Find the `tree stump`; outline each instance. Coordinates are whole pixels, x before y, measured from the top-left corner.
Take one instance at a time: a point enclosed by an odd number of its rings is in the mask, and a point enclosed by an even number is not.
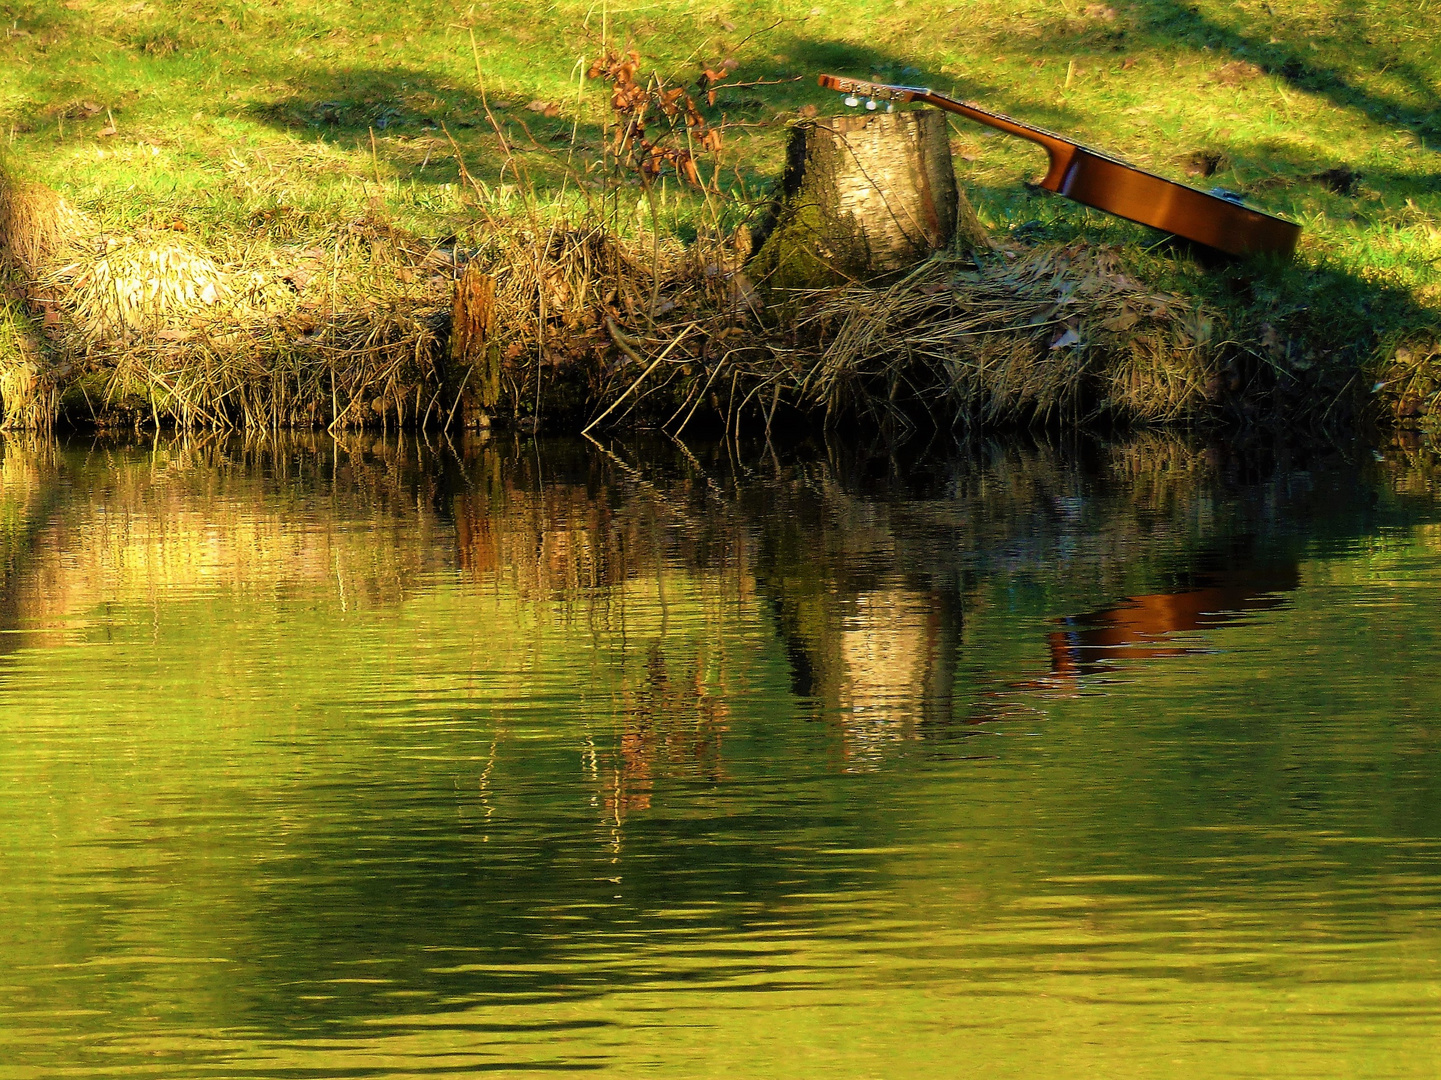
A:
[[[748,276],[771,291],[820,287],[873,278],[900,270],[949,245],[960,226],[962,238],[975,243],[983,233],[973,211],[956,187],[945,115],[933,109],[892,113],[862,113],[803,122],[792,129],[782,194]]]
[[[453,304],[449,359],[449,380],[458,387],[463,427],[488,426],[489,412],[499,401],[501,360],[498,344],[492,340],[494,317],[494,278],[472,263],[466,266],[457,283]]]

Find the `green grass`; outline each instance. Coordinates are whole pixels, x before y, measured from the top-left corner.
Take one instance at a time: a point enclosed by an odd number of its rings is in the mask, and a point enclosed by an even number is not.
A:
[[[802,107],[842,108],[813,81],[824,70],[932,86],[1062,131],[1179,180],[1205,158],[1216,171],[1191,182],[1240,190],[1266,209],[1293,217],[1306,227],[1295,267],[1284,271],[1205,267],[1156,245],[1159,235],[1026,187],[1043,163],[1033,145],[957,121],[953,141],[959,177],[987,225],[1040,238],[1092,237],[1126,245],[1167,285],[1197,291],[1252,325],[1276,331],[1268,360],[1302,375],[1335,353],[1353,357],[1413,336],[1437,321],[1441,298],[1441,2],[1136,0],[1109,5],[995,0],[946,7],[908,0],[860,5],[753,2],[557,3],[314,2],[195,3],[184,0],[8,0],[0,49],[0,134],[27,173],[56,187],[111,229],[181,223],[201,240],[214,232],[301,236],[382,208],[397,224],[426,236],[448,236],[475,219],[447,132],[498,205],[576,203],[575,175],[599,188],[608,94],[582,72],[605,46],[635,46],[643,68],[692,85],[703,63],[739,62],[733,81],[781,82],[720,92],[710,114],[728,124],[721,158],[702,162],[739,206],[761,202],[780,176],[787,124]],[[691,235],[702,209],[669,178],[662,221],[681,237]],[[633,177],[611,205],[622,225],[650,220]],[[508,160],[483,106],[477,68],[495,117],[517,150]],[[529,102],[553,103],[553,117],[526,108]]]

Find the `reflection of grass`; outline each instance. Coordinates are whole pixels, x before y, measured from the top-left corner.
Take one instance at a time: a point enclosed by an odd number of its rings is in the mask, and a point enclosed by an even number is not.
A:
[[[73,1058],[80,1037],[96,1069],[182,1068],[269,1076],[558,1062],[691,1076],[948,1075],[960,1030],[968,1059],[1006,1075],[1172,1074],[1225,1075],[1384,1061],[1394,1074],[1434,1060],[1434,1026],[1424,1023],[1439,943],[1429,898],[1434,875],[1434,643],[1422,619],[1438,532],[1383,529],[1403,515],[1358,489],[1352,514],[1320,484],[1321,467],[1256,485],[1254,507],[1233,506],[1204,457],[1158,439],[1112,449],[1096,483],[1076,463],[1101,451],[996,454],[989,466],[920,472],[828,466],[707,488],[679,461],[612,473],[601,459],[500,455],[420,464],[397,448],[276,447],[225,453],[174,445],[61,454],[7,444],[0,479],[5,500],[64,486],[67,497],[36,573],[99,583],[68,597],[91,631],[64,644],[31,640],[2,666],[0,830],[11,872],[0,886],[8,1059],[39,1074]],[[1320,589],[1264,621],[1226,630],[1204,662],[1161,662],[1100,694],[1049,701],[1038,739],[976,737],[959,752],[987,762],[915,761],[917,753],[958,754],[930,734],[888,747],[869,777],[838,777],[830,726],[802,721],[784,683],[782,652],[748,584],[752,564],[806,605],[804,629],[846,651],[836,602],[912,580],[966,589],[965,669],[1024,672],[1039,659],[1045,615],[1164,584],[1167,567],[1218,534],[1290,527],[1281,506],[1312,486],[1348,544],[1339,556],[1307,560],[1306,581],[1331,587],[1381,586],[1368,603],[1337,603]],[[1311,701],[1278,709],[1277,671],[1305,667]],[[468,568],[426,564],[461,539]],[[352,604],[368,581],[379,604]],[[443,467],[465,474],[432,488]]]

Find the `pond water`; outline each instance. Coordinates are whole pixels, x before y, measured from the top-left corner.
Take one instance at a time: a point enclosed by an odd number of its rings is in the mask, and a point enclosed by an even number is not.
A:
[[[0,489],[0,1077],[420,1077],[563,1072],[690,1077],[1436,1076],[1441,1047],[1441,472],[1417,454],[1251,453],[1157,436],[1126,442],[908,450],[384,441],[4,443]]]

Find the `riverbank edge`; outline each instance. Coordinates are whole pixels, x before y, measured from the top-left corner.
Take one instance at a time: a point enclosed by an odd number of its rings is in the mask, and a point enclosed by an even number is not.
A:
[[[967,227],[953,247],[891,279],[782,290],[769,285],[746,228],[692,239],[620,235],[600,219],[486,218],[465,236],[425,239],[395,228],[380,211],[296,233],[237,235],[222,249],[202,246],[177,228],[105,235],[54,191],[0,172],[0,265],[6,285],[0,310],[0,399],[6,428],[105,427],[390,429],[509,425],[562,433],[616,426],[659,428],[676,435],[694,422],[730,430],[794,419],[911,428],[1216,426],[1300,433],[1359,427],[1441,430],[1441,318],[1318,265],[1307,274],[1266,262],[1217,261],[1190,248],[1035,242]],[[1353,332],[1337,341],[1336,310],[1354,308]],[[1299,294],[1297,281],[1310,277],[1314,295]]]

